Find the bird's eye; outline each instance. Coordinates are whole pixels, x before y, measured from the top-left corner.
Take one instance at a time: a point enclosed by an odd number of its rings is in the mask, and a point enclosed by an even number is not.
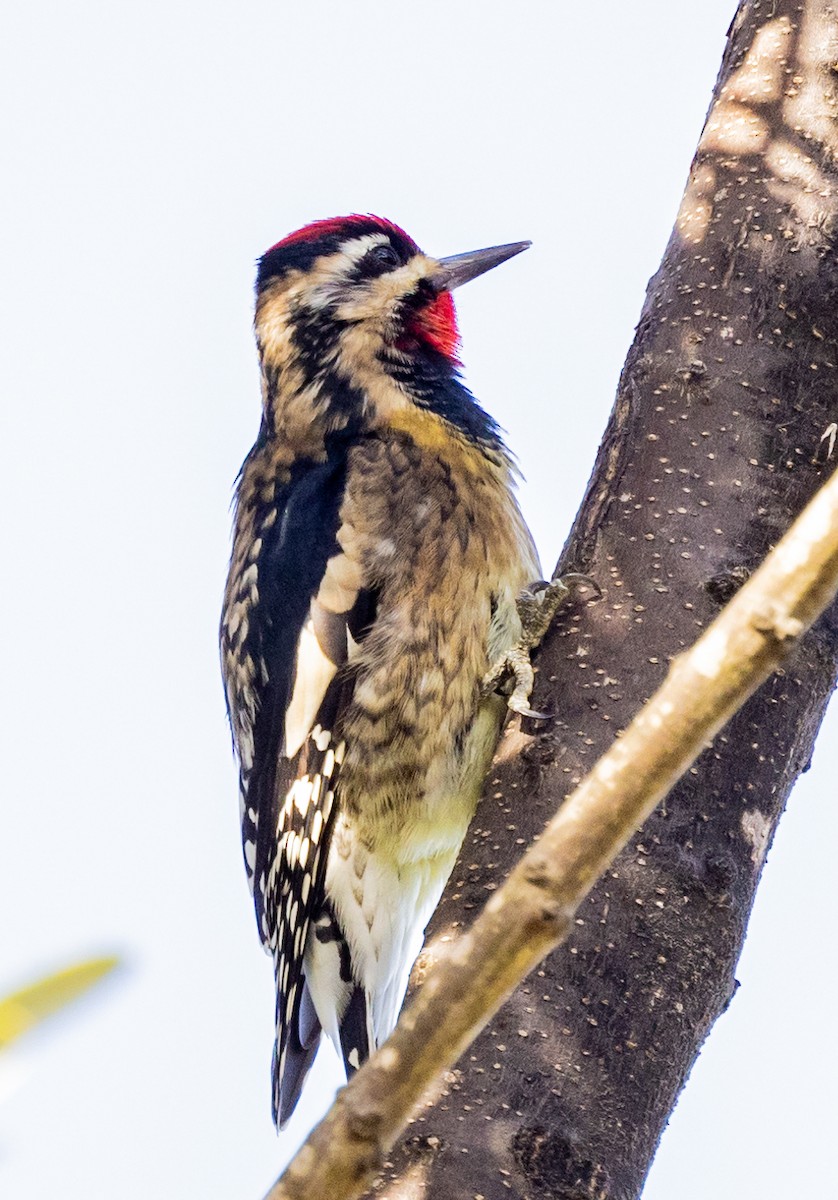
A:
[[[364,274],[381,274],[399,265],[402,261],[395,249],[390,244],[381,244],[370,250],[363,260]]]

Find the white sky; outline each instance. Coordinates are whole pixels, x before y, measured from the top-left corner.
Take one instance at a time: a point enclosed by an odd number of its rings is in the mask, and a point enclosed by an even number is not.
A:
[[[230,485],[257,429],[260,397],[250,329],[253,262],[265,248],[305,221],[350,211],[373,211],[399,222],[430,252],[442,255],[528,237],[534,249],[459,294],[468,381],[506,430],[527,477],[522,504],[551,567],[582,493],[645,291],[667,239],[714,81],[734,0],[553,3],[214,2],[28,2],[8,10],[0,53],[3,188],[0,484],[5,568],[0,837],[0,992],[85,954],[118,949],[128,967],[94,999],[0,1062],[0,1194],[17,1199],[258,1198],[313,1119],[316,1082],[288,1136],[277,1142],[270,1120],[271,967],[259,948],[240,857],[233,771],[214,642],[228,551]],[[706,1047],[654,1166],[645,1200],[822,1195],[828,1170],[816,1151],[832,1143],[836,1067],[833,848],[838,839],[834,786],[834,721],[792,802],[771,855],[739,976],[744,985]]]

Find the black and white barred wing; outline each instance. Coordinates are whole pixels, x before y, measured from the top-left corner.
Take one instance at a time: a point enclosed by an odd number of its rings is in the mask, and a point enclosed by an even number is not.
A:
[[[274,959],[277,987],[277,1041],[274,1064],[274,1109],[283,1121],[293,1108],[319,1040],[320,1028],[304,983],[304,955],[310,924],[322,909],[328,841],[337,806],[336,792],[342,755],[340,729],[353,684],[348,651],[361,640],[374,615],[375,597],[365,586],[360,567],[341,547],[338,528],[345,473],[344,461],[335,454],[324,463],[293,470],[289,483],[277,491],[274,504],[265,510],[259,503],[265,487],[250,486],[246,462],[239,493],[233,555],[222,624],[222,653],[229,712],[240,765],[243,847],[261,938]]]
[[[284,742],[276,773],[277,813],[272,861],[256,882],[263,895],[264,919],[275,967],[277,1001],[273,1088],[274,1119],[284,1124],[297,1103],[302,1085],[317,1051],[321,1030],[305,977],[306,945],[313,921],[331,922],[325,904],[325,879],[330,836],[338,807],[339,776],[345,748],[342,735],[343,717],[355,687],[349,649],[364,635],[358,624],[372,618],[371,594],[361,590],[355,594],[353,608],[347,613],[332,613],[322,607],[323,587],[312,601],[310,615],[300,635],[293,691],[285,716]]]
[[[277,819],[276,853],[265,882],[264,911],[276,976],[276,1039],[273,1068],[273,1118],[283,1124],[294,1109],[304,1080],[318,1049],[321,1030],[304,977],[305,949],[312,922],[322,913],[329,837],[337,809],[335,796],[344,749],[340,735],[341,713],[352,684],[347,677],[331,683],[297,757],[281,762],[276,781],[284,796]]]

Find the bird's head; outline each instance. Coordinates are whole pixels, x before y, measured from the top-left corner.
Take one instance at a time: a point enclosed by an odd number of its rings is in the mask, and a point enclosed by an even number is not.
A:
[[[390,386],[419,399],[445,377],[452,378],[457,374],[459,337],[451,291],[527,248],[530,242],[517,242],[440,259],[426,255],[401,228],[376,216],[355,215],[315,222],[287,236],[260,258],[257,277],[255,328],[265,380],[266,400],[278,399],[277,392],[307,392],[310,400],[325,406],[329,391],[354,389],[368,406]]]

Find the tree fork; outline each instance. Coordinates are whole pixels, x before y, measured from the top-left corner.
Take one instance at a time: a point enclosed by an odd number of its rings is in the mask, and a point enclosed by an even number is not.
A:
[[[442,940],[455,938],[567,795],[664,676],[668,663],[704,629],[804,506],[834,463],[838,338],[838,259],[835,254],[838,132],[838,19],[825,0],[752,2],[739,5],[672,238],[652,281],[586,496],[562,556],[560,569],[585,571],[600,583],[605,599],[558,623],[541,652],[533,707],[558,713],[546,727],[527,722],[509,727],[478,814],[429,933],[429,959]],[[392,1157],[380,1195],[388,1198],[622,1200],[638,1196],[667,1117],[706,1035],[735,989],[734,973],[765,855],[793,783],[806,764],[836,676],[838,630],[834,605],[685,776],[581,907],[571,938],[523,984],[458,1064],[436,1104],[423,1110]]]

